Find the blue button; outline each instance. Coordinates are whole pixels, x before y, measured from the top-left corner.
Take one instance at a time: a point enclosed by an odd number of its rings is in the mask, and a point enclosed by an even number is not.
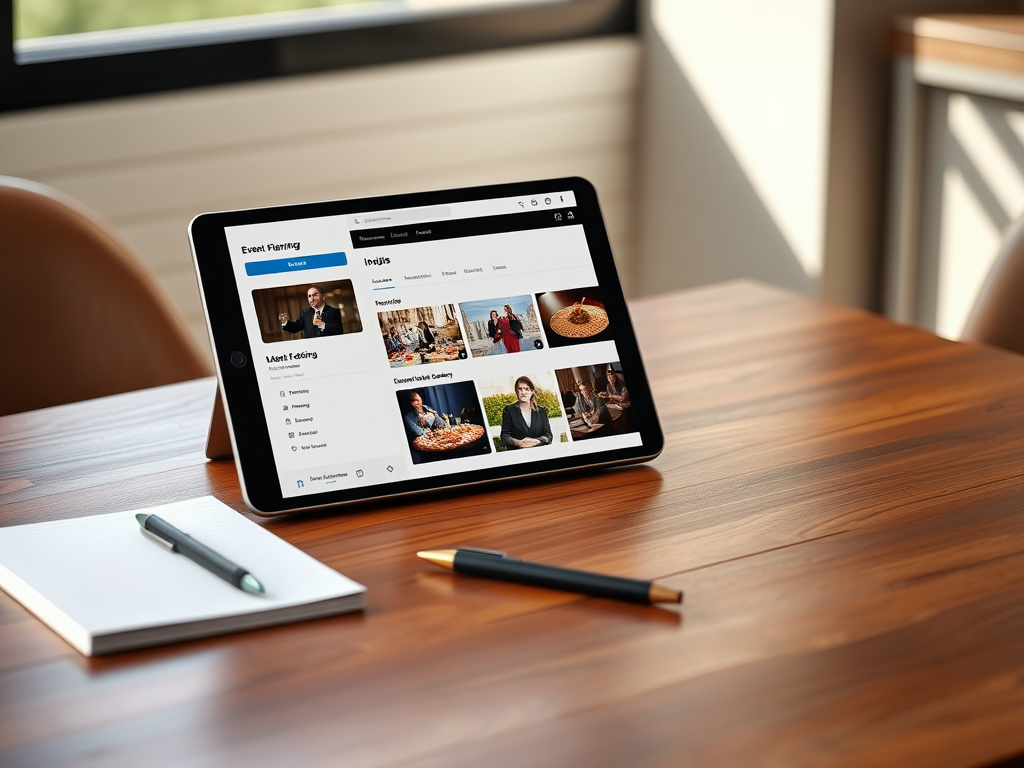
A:
[[[245,262],[245,268],[247,276],[254,276],[285,272],[299,271],[347,265],[347,260],[344,252],[332,253],[261,261]]]

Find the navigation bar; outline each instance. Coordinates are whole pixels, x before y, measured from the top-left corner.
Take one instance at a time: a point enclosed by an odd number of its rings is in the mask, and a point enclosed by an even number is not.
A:
[[[391,226],[371,229],[355,230],[351,232],[353,248],[360,249],[466,237],[471,237],[517,231],[576,225],[581,224],[578,212],[574,207],[555,211],[551,210],[460,219],[450,219],[403,226]]]

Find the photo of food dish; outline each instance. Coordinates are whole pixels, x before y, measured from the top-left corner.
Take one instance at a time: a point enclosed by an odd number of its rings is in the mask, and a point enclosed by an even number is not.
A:
[[[576,302],[570,307],[564,307],[553,314],[550,321],[550,327],[556,333],[562,336],[572,338],[585,338],[594,336],[607,328],[609,324],[607,313],[603,308],[587,304],[585,295],[580,302]]]
[[[601,290],[595,286],[535,294],[541,323],[551,348],[613,340],[614,324],[606,309]]]
[[[449,426],[443,430],[426,433],[413,439],[413,446],[416,450],[428,452],[442,452],[454,450],[473,443],[484,436],[484,427],[473,424],[459,424]]]
[[[486,432],[475,385],[471,380],[446,384],[425,386],[396,392],[399,410],[406,430],[411,459],[414,464],[448,460],[490,453],[489,443],[484,438]]]
[[[456,319],[454,304],[448,304],[378,312],[378,318],[383,344],[387,353],[389,367],[395,368],[465,359],[467,355],[461,330]]]

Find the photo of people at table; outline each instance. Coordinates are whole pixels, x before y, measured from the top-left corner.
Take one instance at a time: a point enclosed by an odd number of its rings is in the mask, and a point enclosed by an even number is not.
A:
[[[532,297],[528,295],[522,295],[459,303],[467,335],[470,351],[474,358],[541,349],[544,345],[539,322]]]
[[[254,290],[252,296],[263,342],[268,343],[300,339],[316,339],[358,333],[363,330],[362,323],[351,280],[328,281]]]
[[[568,426],[559,397],[554,375],[550,372],[524,372],[512,376],[477,381],[484,408],[489,432],[497,451],[518,450],[548,446],[557,442],[568,442]]]
[[[456,310],[454,304],[446,304],[378,312],[378,318],[383,344],[388,355],[389,364],[391,368],[449,361],[466,358],[465,343],[456,316]]]
[[[472,456],[490,453],[490,448],[475,386],[471,380],[398,391],[396,395],[406,434],[412,460],[414,464]]]
[[[609,363],[556,370],[561,402],[565,407],[573,441],[637,432],[638,428],[631,405],[627,383],[620,362]]]
[[[614,332],[611,318],[607,315],[600,288],[594,287],[578,288],[535,294],[541,323],[549,346],[553,348],[612,340]]]

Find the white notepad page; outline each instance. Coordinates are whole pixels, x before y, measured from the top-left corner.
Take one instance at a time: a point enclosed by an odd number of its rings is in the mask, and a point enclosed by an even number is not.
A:
[[[301,551],[215,499],[209,496],[162,506],[75,519],[0,528],[0,585],[84,654],[98,653],[341,612],[361,608],[363,587]],[[142,534],[134,515],[138,512],[156,514],[252,573],[267,590],[264,596],[241,591],[180,554],[173,553]]]

